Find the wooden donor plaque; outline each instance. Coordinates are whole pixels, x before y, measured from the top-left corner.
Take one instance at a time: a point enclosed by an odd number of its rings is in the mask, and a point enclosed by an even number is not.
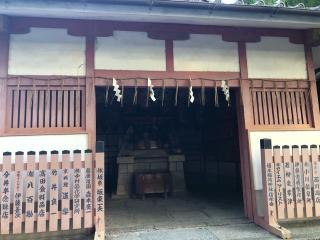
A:
[[[260,141],[261,151],[261,157],[262,171],[263,183],[264,195],[264,199],[266,199],[264,216],[268,224],[274,222],[277,217],[276,198],[275,193],[276,195],[275,188],[275,179],[273,157],[272,153],[271,140],[269,139],[263,139]]]

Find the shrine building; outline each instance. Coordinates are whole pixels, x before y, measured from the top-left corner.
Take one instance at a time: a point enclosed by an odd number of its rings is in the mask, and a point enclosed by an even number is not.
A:
[[[263,0],[250,5],[242,2],[170,0],[57,0],[37,1],[7,0],[0,3],[0,236],[16,234],[82,229],[95,229],[95,239],[101,239],[111,230],[125,231],[131,227],[156,226],[166,223],[167,218],[154,222],[156,212],[139,215],[139,209],[149,206],[151,212],[157,208],[195,202],[213,207],[205,217],[209,223],[218,214],[253,222],[273,234],[283,238],[292,238],[291,231],[282,225],[282,221],[309,221],[320,218],[320,118],[317,82],[320,78],[320,7],[289,6],[280,1],[274,5],[266,5]],[[121,204],[126,204],[136,215],[136,221],[125,216],[120,222]],[[151,198],[159,204],[152,208]],[[225,209],[235,209],[231,214]],[[140,215],[148,220],[139,219]]]

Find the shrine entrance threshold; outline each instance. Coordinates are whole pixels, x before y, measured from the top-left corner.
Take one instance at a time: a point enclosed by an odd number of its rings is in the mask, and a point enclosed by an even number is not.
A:
[[[219,91],[218,99],[214,97],[215,92],[209,89],[204,92],[199,89],[194,89],[195,103],[188,102],[188,88],[180,89],[177,96],[175,89],[167,89],[164,100],[158,99],[154,102],[149,98],[147,89],[140,89],[136,97],[134,88],[125,89],[123,96],[123,101],[118,102],[112,90],[98,87],[96,91],[96,99],[97,139],[105,142],[105,158],[107,202],[106,231],[109,236],[118,232],[129,231],[136,231],[140,229],[173,228],[208,225],[249,223],[245,216],[243,206],[238,128],[236,97],[235,91],[231,90],[230,103],[226,102],[224,94]],[[161,96],[161,89],[155,89],[155,96]]]

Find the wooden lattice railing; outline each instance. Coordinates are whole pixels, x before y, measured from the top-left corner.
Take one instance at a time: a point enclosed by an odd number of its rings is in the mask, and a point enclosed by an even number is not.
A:
[[[264,204],[265,208],[263,221],[265,225],[260,224],[280,237],[287,238],[291,236],[290,232],[279,225],[278,221],[286,219],[304,219],[320,217],[320,158],[319,150],[317,145],[311,145],[310,147],[306,145],[288,147],[290,146],[271,146],[271,139],[261,139],[261,155],[262,177],[264,198]]]
[[[85,129],[86,94],[85,90],[84,79],[71,78],[61,79],[32,79],[20,77],[16,78],[8,79],[6,113],[6,131],[10,133],[23,133],[33,131],[55,131],[62,129],[69,131],[79,131]]]
[[[292,84],[288,88],[285,83],[279,86],[276,85],[272,87],[257,86],[253,86],[250,88],[251,100],[253,115],[253,124],[256,126],[262,126],[266,127],[271,126],[290,126],[310,127],[312,124],[312,112],[309,86],[305,84]]]
[[[100,239],[104,239],[104,216],[105,212],[104,203],[104,146],[103,142],[97,142],[97,149],[94,156],[91,150],[86,150],[83,156],[80,150],[74,150],[72,155],[68,150],[62,151],[62,155],[55,151],[48,152],[44,151],[39,152],[39,161],[36,160],[36,153],[31,151],[27,153],[17,152],[12,156],[10,152],[4,152],[2,160],[2,164],[0,164],[1,176],[0,221],[0,235],[53,231],[87,228],[91,228],[95,227]]]

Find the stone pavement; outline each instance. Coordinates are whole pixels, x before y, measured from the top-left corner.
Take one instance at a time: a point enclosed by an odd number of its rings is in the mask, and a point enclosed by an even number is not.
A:
[[[136,199],[119,199],[109,200],[108,205],[108,214],[107,229],[109,230],[106,236],[107,240],[185,240],[248,239],[254,240],[263,239],[278,239],[252,223],[244,217],[242,205],[241,196],[236,194],[231,196],[214,197],[189,195],[185,196],[168,198],[168,201],[161,198],[148,198],[144,200]]]
[[[243,213],[241,197],[236,194],[232,196],[221,196],[221,198],[214,197],[190,195],[181,197],[172,197],[165,200],[159,197],[151,198],[146,198],[145,200],[135,199],[109,199],[106,201],[107,207],[107,228],[106,240],[219,240],[274,240],[279,239],[246,219]],[[10,236],[6,237],[0,236],[0,240],[93,240],[93,235],[82,230],[80,231],[73,231],[49,233],[30,235]],[[283,225],[293,232],[293,239],[304,240],[320,240],[320,221],[307,222],[293,223],[287,223]]]

